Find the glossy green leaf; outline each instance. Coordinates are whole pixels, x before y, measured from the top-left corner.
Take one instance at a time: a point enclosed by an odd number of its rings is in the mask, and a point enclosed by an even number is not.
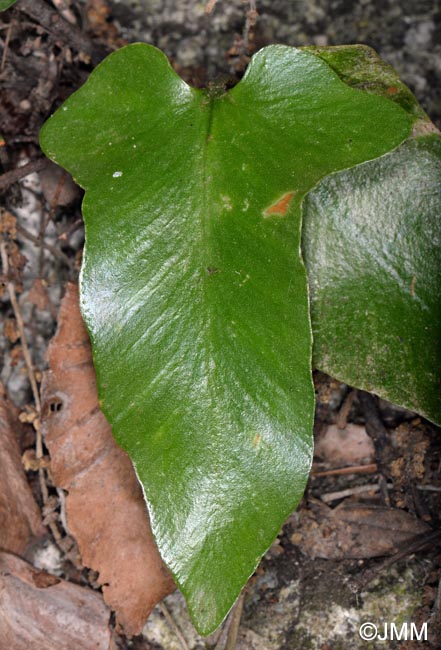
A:
[[[14,4],[15,4],[16,0],[0,0],[0,11],[3,11],[7,9]]]
[[[357,387],[377,393],[386,399],[416,411],[441,425],[441,137],[432,135],[408,140],[396,150],[381,158],[323,180],[305,201],[303,248],[309,276],[314,343],[314,364],[331,375]]]
[[[441,425],[440,301],[438,288],[441,270],[438,262],[441,224],[439,137],[430,139],[418,138],[381,159],[323,182],[307,204],[303,245],[311,283],[312,315],[315,334],[314,363],[320,368],[348,383],[375,392],[384,398],[414,410]],[[389,98],[417,119],[413,129],[417,135],[438,132],[411,92],[401,81],[394,70],[371,49],[361,44],[325,48],[305,47],[324,59],[348,85]],[[415,283],[418,276],[419,290],[426,299],[425,305],[400,287],[396,276],[384,272],[390,260],[401,275],[413,267],[415,271],[410,282]],[[374,272],[369,276],[379,275],[387,286],[387,292],[375,291],[376,282],[360,282],[360,270],[364,260]],[[344,282],[351,289],[351,300],[344,300],[345,292],[331,305],[331,285],[337,279],[334,293],[336,299]],[[364,308],[370,310],[370,326],[361,317]],[[354,229],[361,229],[366,234],[357,236],[357,247],[353,241]],[[337,244],[346,251],[344,255],[332,255]],[[392,233],[400,233],[396,241],[391,242]],[[404,190],[397,186],[397,173]],[[404,303],[397,309],[400,294]],[[323,246],[327,247],[328,253],[323,256]],[[390,304],[385,298],[391,296]]]
[[[155,537],[163,557],[185,595],[197,629],[209,634],[222,620],[288,514],[294,509],[303,492],[311,461],[314,396],[311,378],[311,341],[306,276],[300,252],[301,200],[322,176],[385,153],[406,137],[413,121],[403,110],[384,99],[348,88],[317,56],[284,46],[270,46],[254,56],[243,80],[228,93],[220,88],[206,91],[190,88],[173,72],[164,55],[152,47],[136,43],[109,56],[45,126],[40,139],[45,152],[55,161],[67,168],[87,191],[83,207],[86,226],[86,246],[81,285],[82,311],[91,336],[102,404],[118,442],[129,452],[144,489]]]
[[[399,105],[415,118],[429,123],[428,117],[408,87],[402,82],[394,69],[379,57],[375,50],[367,46],[358,44],[359,45],[343,45],[326,47],[309,46],[301,49],[312,52],[328,63],[336,72],[342,81],[354,88],[385,97]]]

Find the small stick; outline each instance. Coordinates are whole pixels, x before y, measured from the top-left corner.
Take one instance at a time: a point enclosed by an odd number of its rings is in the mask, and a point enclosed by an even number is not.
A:
[[[38,172],[46,166],[47,162],[46,158],[38,158],[22,166],[5,173],[0,176],[0,192],[3,192],[9,188],[12,184],[34,172]]]
[[[244,599],[244,592],[242,592],[235,604],[232,612],[231,619],[231,623],[228,632],[225,650],[236,650],[237,640],[240,624],[243,609]]]
[[[356,392],[354,390],[350,390],[346,396],[337,416],[337,420],[336,424],[339,429],[344,429],[347,425],[347,419],[349,415],[355,396]]]
[[[6,63],[7,54],[11,37],[13,25],[13,24],[12,20],[9,25],[7,30],[4,48],[1,63],[0,70],[3,71]]]
[[[417,485],[416,488],[421,491],[437,492],[441,492],[441,487],[430,485]]]
[[[412,540],[405,544],[403,546],[396,554],[386,559],[377,567],[368,570],[353,582],[353,589],[357,592],[364,588],[373,580],[377,577],[378,573],[402,559],[419,551],[429,544],[432,545],[438,541],[441,536],[441,530],[435,530],[417,536]]]
[[[321,500],[325,502],[325,503],[340,499],[357,494],[361,494],[365,492],[377,492],[380,490],[380,486],[377,484],[366,484],[368,485],[358,486],[335,492],[325,493],[320,496]],[[393,489],[393,484],[387,484],[387,489]]]
[[[21,341],[23,351],[23,355],[27,369],[30,382],[38,416],[39,418],[41,411],[41,405],[39,393],[32,362],[27,342],[24,328],[24,324],[17,298],[14,285],[11,281],[7,280],[6,285],[9,297],[14,313]],[[1,256],[3,268],[3,273],[7,278],[9,271],[9,263],[6,242],[1,242],[0,246],[1,250]],[[37,458],[42,458],[42,453],[39,455],[37,450]]]
[[[173,618],[171,614],[164,603],[160,601],[159,606],[161,612],[168,623],[173,630],[183,650],[189,650],[189,647],[179,627]]]
[[[256,25],[258,14],[256,7],[256,0],[249,0],[249,9],[246,14],[246,20],[243,35],[243,41],[246,49],[249,50],[250,35],[252,28]]]
[[[30,241],[38,246],[42,245],[41,246],[46,249],[65,263],[71,271],[73,273],[75,273],[75,268],[74,264],[70,259],[70,258],[57,248],[46,242],[42,241],[37,237],[28,232],[23,226],[17,222],[16,226],[17,232]]]
[[[323,477],[337,475],[363,474],[368,473],[374,473],[378,471],[377,463],[370,464],[362,465],[319,471],[316,472],[312,471],[310,476],[317,477]]]
[[[6,286],[17,324],[20,337],[23,354],[29,378],[34,399],[37,417],[34,423],[34,428],[36,432],[36,458],[40,460],[43,456],[43,448],[40,424],[41,408],[41,402],[36,379],[24,329],[24,323],[19,306],[14,284],[7,279]],[[49,494],[45,480],[45,471],[41,466],[38,471],[40,487],[44,506],[48,503]],[[9,270],[9,263],[6,242],[1,242],[0,247],[4,276],[7,277]],[[49,522],[48,525],[59,546],[62,538],[54,522]]]
[[[83,220],[82,219],[78,219],[62,232],[58,237],[59,240],[63,241],[67,241],[72,234],[83,224]]]

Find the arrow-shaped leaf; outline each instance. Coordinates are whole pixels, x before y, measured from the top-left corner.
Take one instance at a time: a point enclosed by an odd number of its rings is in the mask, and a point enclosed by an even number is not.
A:
[[[186,597],[197,628],[207,635],[221,622],[282,523],[301,497],[311,461],[314,396],[311,378],[311,341],[306,278],[300,252],[301,200],[322,176],[383,154],[407,137],[412,119],[390,101],[348,88],[325,63],[312,54],[279,45],[266,48],[254,57],[243,80],[230,91],[190,89],[172,70],[163,54],[151,47],[137,43],[112,54],[44,127],[41,144],[51,158],[68,169],[87,191],[84,203],[87,242],[82,277],[82,311],[92,339],[102,405],[119,443],[130,453],[145,492],[155,537],[162,555]]]

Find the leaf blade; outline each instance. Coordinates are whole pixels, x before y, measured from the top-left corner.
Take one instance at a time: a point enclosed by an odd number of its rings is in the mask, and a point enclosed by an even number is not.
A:
[[[87,191],[83,206],[87,239],[82,276],[82,310],[92,341],[102,404],[118,442],[129,452],[144,489],[159,550],[187,599],[194,623],[206,635],[220,623],[283,521],[301,498],[311,463],[314,398],[311,376],[311,343],[306,276],[300,249],[302,197],[322,176],[381,154],[408,135],[412,119],[387,101],[347,88],[327,65],[310,54],[275,45],[256,55],[244,79],[228,94],[212,94],[190,88],[172,72],[164,56],[152,47],[136,44],[112,54],[42,130],[41,142],[49,156],[70,170]]]
[[[438,288],[441,281],[439,250],[441,243],[441,199],[439,190],[441,178],[441,138],[435,134],[409,140],[382,158],[324,180],[309,196],[305,205],[303,242],[311,289],[311,310],[315,343],[314,362],[317,367],[347,383],[378,394],[385,399],[415,411],[441,425],[441,354],[439,344],[441,337],[441,307]]]

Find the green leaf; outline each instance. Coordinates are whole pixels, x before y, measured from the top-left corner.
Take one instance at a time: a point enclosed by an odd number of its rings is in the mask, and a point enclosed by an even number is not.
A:
[[[5,10],[7,9],[14,4],[15,4],[16,0],[0,0],[0,12]]]
[[[312,316],[315,335],[314,364],[349,384],[375,392],[384,398],[416,411],[441,425],[440,301],[437,286],[441,271],[441,266],[437,261],[441,227],[439,137],[430,139],[418,138],[381,159],[323,182],[307,204],[303,245],[311,287]],[[305,47],[324,59],[348,85],[390,98],[417,119],[412,132],[419,135],[438,132],[412,94],[392,69],[372,49],[362,45],[347,45],[327,48]],[[368,260],[371,269],[375,256],[381,260],[375,272],[381,275],[387,264],[383,254],[387,247],[389,258],[401,274],[412,266],[416,272],[411,278],[412,293],[416,294],[413,284],[418,276],[419,288],[428,298],[424,310],[421,302],[398,285],[392,274],[382,279],[387,285],[387,293],[395,298],[385,305],[385,294],[373,291],[374,283],[355,285],[359,280],[361,260]],[[330,284],[335,276],[343,283],[343,274],[347,284],[352,286],[350,301],[337,301],[330,305]],[[358,235],[356,247],[349,235],[348,220],[351,227],[362,229],[365,236]],[[397,318],[396,302],[399,295],[408,299]],[[371,324],[367,328],[365,320],[358,317],[368,307],[371,311]],[[333,255],[337,240],[346,252],[343,256]],[[388,240],[391,230],[400,234],[397,243]],[[394,179],[397,173],[405,190],[404,194]],[[322,256],[323,246],[328,247],[328,255]],[[332,187],[332,198],[326,188]],[[343,201],[337,201],[337,191]]]
[[[441,423],[441,137],[433,135],[408,140],[396,150],[381,158],[323,180],[305,201],[303,246],[311,293],[311,311],[314,339],[314,364],[331,375],[357,387],[379,394],[384,398],[418,412],[436,423]]]
[[[336,72],[342,81],[354,88],[385,97],[399,105],[414,117],[425,122],[430,122],[426,114],[410,90],[400,79],[396,72],[391,66],[381,59],[377,53],[370,47],[358,44],[359,45],[345,45],[326,47],[309,46],[301,49],[312,52],[328,63]]]
[[[46,124],[40,138],[47,156],[67,168],[87,191],[83,207],[86,226],[86,248],[81,282],[82,310],[91,337],[102,405],[120,445],[129,452],[143,486],[159,550],[185,596],[196,627],[206,635],[219,625],[285,519],[299,501],[307,479],[312,455],[313,389],[311,378],[311,341],[306,276],[300,252],[301,202],[306,193],[325,175],[387,152],[408,135],[412,119],[390,101],[348,88],[317,56],[284,46],[270,46],[254,56],[243,80],[227,93],[221,87],[206,91],[190,88],[173,72],[164,55],[152,47],[137,43],[112,54]]]

